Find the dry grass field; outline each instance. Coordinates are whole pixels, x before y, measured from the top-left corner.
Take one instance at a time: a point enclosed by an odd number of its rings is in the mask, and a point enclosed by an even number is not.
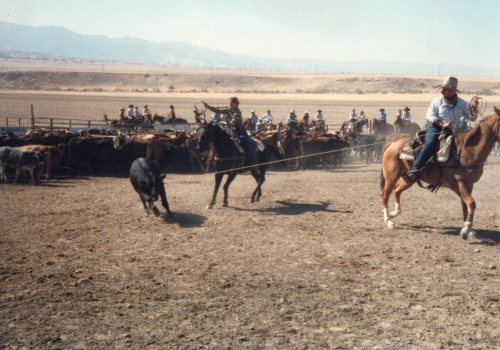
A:
[[[226,104],[228,97],[235,94],[223,93],[168,93],[162,94],[120,93],[45,92],[40,91],[0,91],[0,126],[3,122],[1,117],[28,117],[30,113],[30,104],[34,105],[36,117],[84,119],[95,119],[102,120],[103,113],[113,118],[118,118],[119,108],[131,104],[142,106],[147,103],[153,111],[165,116],[171,103],[175,106],[178,115],[194,122],[192,115],[193,105],[205,100],[211,104],[222,106]],[[425,114],[429,104],[436,94],[421,94],[417,95],[401,94],[367,94],[363,95],[345,94],[237,94],[241,102],[241,109],[244,115],[249,115],[251,110],[255,110],[259,115],[263,115],[269,107],[272,111],[276,121],[285,121],[290,110],[294,108],[300,117],[305,110],[309,111],[314,116],[316,109],[321,108],[328,124],[333,124],[337,125],[348,119],[350,113],[353,107],[358,111],[364,110],[369,119],[375,117],[378,113],[379,108],[384,107],[388,114],[389,120],[392,121],[397,110],[406,106],[410,107],[415,121],[422,125],[425,121]],[[500,95],[484,97],[488,104],[485,111],[485,115],[490,114],[494,105],[500,106]],[[462,95],[464,99],[469,100],[473,95]]]

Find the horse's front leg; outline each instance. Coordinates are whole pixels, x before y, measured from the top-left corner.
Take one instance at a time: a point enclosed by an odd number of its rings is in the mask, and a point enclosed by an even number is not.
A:
[[[251,199],[251,203],[254,203],[256,200],[258,194],[261,190],[262,180],[262,178],[259,172],[256,168],[252,168],[251,171],[252,176],[253,176],[257,183],[257,185],[255,189],[252,194]]]
[[[224,174],[219,173],[215,175],[215,183],[214,190],[211,202],[207,205],[207,209],[212,209],[216,202],[216,199],[219,188],[223,178]]]
[[[464,227],[460,230],[460,235],[465,241],[468,237],[470,233],[474,238],[476,233],[472,230],[474,215],[476,207],[476,203],[471,194],[472,194],[473,185],[468,185],[460,181],[458,185],[458,190],[460,197],[462,201],[465,205],[467,209],[464,219]]]
[[[233,171],[229,174],[225,184],[223,185],[224,195],[223,206],[226,207],[228,206],[228,190],[230,185],[235,178],[237,174],[237,173]]]

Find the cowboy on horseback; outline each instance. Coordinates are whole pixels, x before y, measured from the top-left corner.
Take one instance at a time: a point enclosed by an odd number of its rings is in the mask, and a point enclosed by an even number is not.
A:
[[[387,115],[384,108],[380,108],[379,110],[380,114],[377,116],[377,120],[382,123],[385,124],[387,123]]]
[[[426,117],[427,121],[425,138],[425,142],[413,165],[411,170],[407,174],[408,180],[412,182],[417,181],[422,176],[422,172],[425,166],[433,155],[438,151],[439,145],[439,135],[443,132],[448,136],[452,135],[454,130],[458,130],[463,122],[469,119],[469,107],[468,103],[456,94],[460,92],[458,89],[458,79],[454,77],[447,77],[440,87],[442,96],[435,98],[430,105]]]
[[[249,165],[253,165],[257,163],[257,159],[256,154],[255,147],[246,130],[243,125],[243,121],[242,114],[239,108],[239,101],[237,97],[231,97],[228,102],[227,108],[218,108],[210,106],[206,102],[202,102],[205,107],[211,111],[219,115],[226,115],[227,120],[229,125],[234,133],[239,139],[241,144],[248,159]]]
[[[407,106],[405,106],[403,110],[404,110],[403,115],[402,113],[402,118],[403,122],[407,124],[411,124],[412,120],[412,117],[410,112],[410,108]]]

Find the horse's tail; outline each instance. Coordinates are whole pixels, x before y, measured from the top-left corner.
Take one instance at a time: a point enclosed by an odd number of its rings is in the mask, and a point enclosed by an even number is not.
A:
[[[270,150],[270,154],[271,154],[278,160],[282,160],[284,157],[278,149],[273,145],[266,143],[265,146],[265,148]]]

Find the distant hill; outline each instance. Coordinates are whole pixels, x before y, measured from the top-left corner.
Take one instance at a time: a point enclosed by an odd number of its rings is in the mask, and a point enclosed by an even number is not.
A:
[[[476,67],[453,65],[412,64],[392,62],[345,62],[330,60],[270,59],[229,53],[213,50],[183,42],[174,42],[154,43],[142,39],[126,37],[122,38],[112,38],[102,35],[85,35],[74,32],[62,27],[34,27],[9,23],[0,21],[0,52],[14,54],[20,57],[21,53],[28,53],[32,56],[64,57],[68,58],[115,61],[137,63],[149,63],[193,68],[208,67],[234,69],[316,72],[342,72],[396,74],[483,75],[487,76],[500,75],[500,71],[494,71]]]
[[[323,75],[285,73],[264,74],[240,72],[233,72],[229,74],[221,72],[213,74],[199,70],[192,70],[196,74],[176,73],[119,73],[97,72],[63,71],[8,71],[0,72],[0,89],[21,90],[84,91],[107,92],[140,92],[149,93],[172,92],[216,92],[239,93],[303,93],[314,94],[337,93],[359,94],[372,93],[397,93],[410,94],[435,93],[435,87],[440,84],[441,80],[436,78],[389,76],[366,76],[353,74]],[[460,84],[463,94],[478,94],[482,96],[496,95],[500,93],[500,85],[492,79],[476,78],[462,79]]]

